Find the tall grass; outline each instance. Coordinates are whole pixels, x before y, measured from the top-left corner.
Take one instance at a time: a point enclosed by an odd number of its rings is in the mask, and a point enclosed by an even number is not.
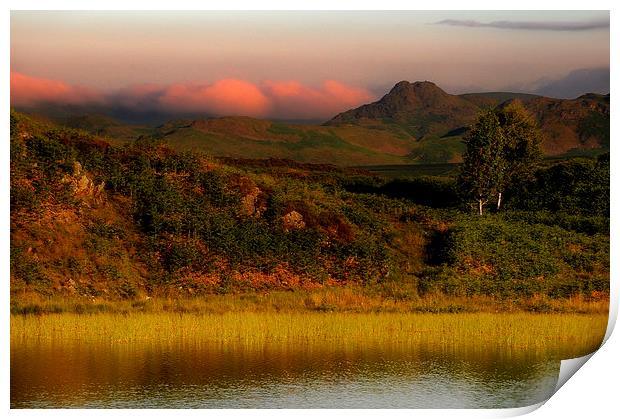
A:
[[[382,313],[437,313],[512,312],[608,314],[609,295],[605,293],[585,296],[580,294],[567,298],[552,298],[542,295],[509,299],[500,299],[482,295],[466,297],[462,296],[451,296],[440,293],[428,293],[420,297],[416,282],[398,281],[363,287],[359,286],[339,286],[290,291],[252,292],[238,294],[206,295],[191,297],[174,294],[156,295],[149,299],[139,298],[115,301],[101,298],[69,297],[52,296],[46,297],[33,293],[13,294],[11,298],[11,314],[47,314],[70,313],[82,314],[111,313],[127,314],[132,313],[171,313],[220,314],[228,312],[293,312],[300,313],[311,312]]]
[[[606,329],[607,316],[599,315],[509,313],[500,314],[482,313],[447,314],[411,313],[326,313],[228,312],[221,314],[144,313],[128,315],[111,313],[94,315],[62,314],[39,316],[11,316],[11,338],[13,345],[22,342],[84,342],[118,344],[145,343],[158,344],[192,342],[255,345],[271,343],[303,343],[312,344],[333,342],[348,345],[400,344],[453,346],[459,348],[499,347],[518,350],[541,351],[563,358],[582,356],[594,350],[600,345]]]

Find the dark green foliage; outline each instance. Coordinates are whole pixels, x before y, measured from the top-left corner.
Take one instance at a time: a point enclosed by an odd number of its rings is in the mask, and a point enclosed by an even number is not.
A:
[[[162,157],[145,144],[139,144],[143,151],[139,154],[133,149],[134,154],[127,162],[122,190],[134,197],[135,219],[142,231],[153,237],[151,252],[159,256],[166,278],[183,270],[212,271],[217,260],[239,271],[254,269],[268,272],[283,264],[296,273],[323,277],[330,275],[336,278],[353,277],[359,280],[376,279],[385,274],[388,257],[384,244],[372,244],[385,249],[371,249],[368,240],[356,240],[353,226],[357,223],[380,225],[373,214],[358,206],[356,212],[350,207],[345,211],[324,208],[324,203],[289,199],[300,192],[292,190],[297,184],[288,184],[286,192],[280,189],[270,190],[263,218],[244,216],[240,209],[242,198],[247,191],[248,178],[221,170],[199,171],[196,156],[187,154],[179,158],[166,154]],[[293,210],[302,214],[306,227],[302,230],[285,232],[282,227],[281,217]],[[357,270],[344,269],[342,263],[355,257]],[[326,235],[334,241],[332,246],[325,246]],[[349,221],[347,213],[357,220]]]
[[[27,284],[47,283],[47,279],[43,274],[38,263],[30,254],[19,247],[11,246],[10,253],[10,265],[11,275],[22,280]]]
[[[505,157],[507,161],[507,172],[500,187],[501,191],[503,191],[512,184],[532,178],[535,165],[539,162],[542,157],[541,142],[542,144],[542,135],[533,116],[527,111],[520,101],[514,101],[496,110],[505,139],[504,149]]]
[[[365,207],[362,203],[355,201],[342,207],[344,217],[359,228],[363,230],[376,230],[380,228],[384,225],[375,215],[372,211]]]
[[[10,189],[10,205],[11,211],[22,210],[33,211],[40,205],[41,197],[36,188],[31,185],[22,183],[22,184],[15,182],[11,182]]]
[[[333,244],[334,253],[342,260],[348,260],[350,263],[341,264],[335,267],[332,273],[336,278],[349,279],[360,278],[367,283],[377,279],[385,278],[391,270],[392,266],[391,256],[384,244],[385,240],[380,242],[373,239],[372,235],[368,235],[365,239],[355,241],[349,244]]]
[[[506,138],[502,128],[498,114],[492,110],[481,113],[476,123],[470,130],[466,139],[466,150],[463,157],[463,163],[458,181],[465,195],[473,197],[478,203],[479,214],[482,214],[484,205],[490,200],[494,199],[501,189],[507,175],[508,165],[505,153]]]
[[[222,173],[215,171],[209,171],[207,172],[200,172],[197,176],[197,183],[204,191],[205,196],[206,196],[211,204],[218,207],[226,207],[231,206],[238,202],[239,196],[228,189],[226,178]]]
[[[598,138],[602,147],[609,148],[610,144],[610,115],[595,111],[591,111],[587,117],[581,120],[577,128],[580,139],[583,142],[592,137]]]
[[[186,214],[187,207],[179,190],[170,185],[164,178],[158,176],[147,180],[142,180],[136,184],[136,208],[135,213],[136,219],[144,231],[150,234],[157,234],[165,232],[174,233],[186,233],[188,229]]]
[[[600,156],[598,160],[588,159],[575,159],[559,162],[537,171],[534,180],[523,184],[511,193],[511,207],[532,211],[543,210],[576,214],[609,217],[610,179],[609,154]]]
[[[528,113],[519,101],[515,101],[504,106],[483,112],[479,115],[478,119],[467,135],[466,140],[466,150],[463,156],[463,163],[459,177],[462,192],[467,196],[475,198],[478,202],[478,212],[482,216],[484,205],[491,200],[496,203],[496,210],[500,209],[503,195],[507,188],[528,180],[532,178],[535,166],[542,156],[540,145],[542,140],[540,132],[533,117]]]
[[[161,258],[164,268],[170,272],[175,272],[184,268],[190,268],[196,270],[203,270],[207,268],[209,262],[205,253],[204,249],[201,248],[200,244],[195,241],[178,241],[176,242],[169,242],[163,248],[161,254]]]
[[[461,217],[443,240],[445,249],[440,265],[424,272],[420,281],[420,292],[426,292],[437,289],[448,294],[463,295],[485,294],[501,297],[511,297],[538,294],[544,294],[554,297],[566,297],[579,293],[589,294],[593,291],[609,291],[609,283],[601,280],[609,270],[609,237],[599,234],[589,235],[568,231],[556,226],[510,221],[504,221],[495,216],[481,217]]]
[[[41,202],[48,200],[69,204],[72,200],[71,196],[66,184],[62,182],[64,175],[73,174],[74,164],[79,154],[83,161],[86,157],[80,153],[86,154],[89,149],[97,145],[86,146],[89,142],[89,137],[69,130],[42,128],[35,125],[22,116],[11,113],[11,211],[37,211]],[[32,132],[24,131],[22,126],[27,123],[37,127]]]
[[[45,163],[47,169],[70,169],[75,159],[76,151],[56,140],[47,136],[37,136],[27,141],[27,147],[28,151],[36,160]]]
[[[542,210],[538,211],[507,211],[502,214],[501,218],[508,221],[518,221],[530,224],[541,224],[549,226],[558,226],[565,230],[591,235],[596,234],[609,235],[610,229],[610,218],[603,216],[585,216],[574,213],[558,212],[551,212],[547,210]]]
[[[123,282],[120,286],[118,286],[116,290],[119,295],[123,298],[127,299],[132,298],[136,296],[137,292],[135,288],[131,283],[127,282]]]
[[[428,176],[418,176],[409,178],[399,178],[385,182],[373,177],[356,177],[343,182],[343,187],[348,191],[356,193],[369,193],[383,195],[390,198],[405,199],[413,203],[427,206],[435,208],[444,208],[454,206],[459,203],[459,198],[456,180],[448,177]]]

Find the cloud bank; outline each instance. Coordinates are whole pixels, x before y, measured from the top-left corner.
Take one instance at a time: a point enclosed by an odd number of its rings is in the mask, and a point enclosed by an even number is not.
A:
[[[366,89],[352,86],[333,80],[326,80],[319,86],[308,86],[296,81],[267,81],[256,83],[238,79],[223,79],[210,83],[177,83],[168,85],[146,84],[133,85],[113,92],[107,92],[68,84],[61,81],[33,77],[17,72],[11,72],[11,105],[27,107],[48,104],[99,105],[114,108],[121,108],[136,112],[154,112],[176,114],[203,114],[215,116],[242,116],[299,119],[324,118],[370,101],[374,96]]]
[[[11,92],[11,105],[33,106],[39,103],[46,102],[58,102],[75,105],[90,103],[102,103],[103,99],[102,95],[94,89],[78,86],[72,86],[60,81],[31,77],[21,73],[11,72],[10,84]]]
[[[601,29],[609,29],[610,25],[609,20],[598,20],[581,22],[577,21],[553,22],[555,21],[495,21],[487,23],[471,20],[446,19],[435,23],[437,24],[453,26],[477,28],[481,27],[485,27],[501,29],[524,30],[557,31],[585,31]]]

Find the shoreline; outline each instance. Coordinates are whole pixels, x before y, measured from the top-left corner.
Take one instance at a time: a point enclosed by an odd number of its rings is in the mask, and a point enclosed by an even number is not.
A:
[[[132,299],[115,300],[89,297],[67,296],[54,296],[44,297],[35,293],[11,296],[11,315],[37,315],[66,313],[85,314],[182,313],[207,314],[221,314],[231,312],[280,312],[303,313],[319,312],[336,313],[401,313],[405,314],[426,313],[542,313],[608,314],[609,310],[609,298],[607,294],[591,296],[577,295],[570,298],[556,299],[542,295],[514,298],[501,298],[485,296],[458,297],[441,294],[429,294],[422,296],[410,293],[405,289],[388,289],[353,286],[349,287],[326,287],[322,289],[218,294],[206,294],[193,296],[167,295],[143,296]]]

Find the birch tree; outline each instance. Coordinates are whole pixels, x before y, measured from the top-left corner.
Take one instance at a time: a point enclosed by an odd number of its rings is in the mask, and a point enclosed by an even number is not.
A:
[[[483,111],[465,138],[466,150],[463,157],[463,164],[459,177],[459,182],[463,187],[466,193],[474,196],[478,204],[478,212],[482,216],[484,206],[493,199],[496,203],[496,210],[501,208],[504,191],[513,183],[529,179],[533,175],[534,167],[542,154],[540,149],[541,139],[541,134],[533,117],[529,114],[520,101],[514,101],[502,107]]]
[[[498,192],[499,186],[503,184],[506,170],[506,160],[504,154],[505,140],[497,113],[491,109],[480,114],[476,122],[465,139],[466,149],[463,159],[463,164],[459,178],[459,183],[464,186],[468,194],[473,195],[478,203],[478,212],[482,216],[484,207]]]
[[[542,156],[541,146],[542,135],[533,116],[528,112],[520,101],[516,100],[508,104],[497,111],[499,122],[503,133],[504,145],[504,157],[506,161],[505,173],[497,187],[497,210],[501,208],[502,194],[513,182],[530,180],[534,172],[534,168]]]

